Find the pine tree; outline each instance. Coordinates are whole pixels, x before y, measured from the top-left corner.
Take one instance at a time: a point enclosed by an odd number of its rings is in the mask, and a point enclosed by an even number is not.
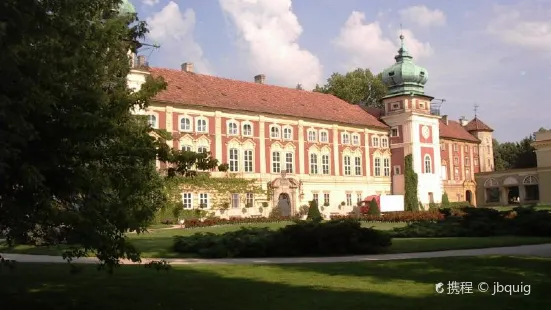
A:
[[[370,202],[368,212],[368,214],[373,215],[379,216],[381,214],[380,209],[376,200],[376,198],[373,198]]]
[[[405,156],[405,169],[404,173],[405,183],[405,193],[404,202],[406,211],[418,211],[419,209],[418,193],[417,189],[418,185],[418,178],[417,173],[414,172],[413,167],[413,159],[411,154]]]
[[[441,206],[444,208],[449,208],[450,206],[450,204],[448,196],[446,192],[444,192],[442,196],[441,202]]]
[[[323,219],[320,212],[318,208],[318,204],[316,200],[313,200],[309,201],[309,208],[308,212],[307,219],[317,222],[319,222]]]

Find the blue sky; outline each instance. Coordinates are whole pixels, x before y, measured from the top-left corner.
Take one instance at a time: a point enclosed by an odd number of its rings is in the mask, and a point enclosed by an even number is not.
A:
[[[472,118],[477,103],[479,118],[495,129],[495,137],[501,141],[517,141],[542,127],[551,128],[551,103],[545,91],[551,87],[551,0],[438,1],[332,0],[130,0],[136,6],[140,19],[148,21],[150,32],[147,42],[161,44],[160,50],[143,50],[152,66],[178,68],[182,62],[193,62],[197,72],[237,79],[253,81],[254,75],[262,73],[267,76],[267,83],[292,87],[299,83],[309,90],[317,83],[324,83],[332,72],[344,73],[358,67],[369,68],[376,73],[393,64],[399,42],[400,23],[408,46],[417,64],[427,68],[429,75],[425,94],[446,99],[441,111],[453,120],[463,116]]]

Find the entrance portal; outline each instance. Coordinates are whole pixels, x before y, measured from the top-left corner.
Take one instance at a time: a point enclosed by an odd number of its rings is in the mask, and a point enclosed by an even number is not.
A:
[[[289,194],[285,193],[281,193],[278,199],[277,208],[281,211],[281,215],[284,216],[290,216],[291,214],[291,200]]]
[[[469,190],[467,190],[465,194],[466,200],[471,206],[472,204],[472,192]]]

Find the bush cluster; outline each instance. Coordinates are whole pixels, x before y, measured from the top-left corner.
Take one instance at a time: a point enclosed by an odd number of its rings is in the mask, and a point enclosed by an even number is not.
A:
[[[217,235],[212,233],[197,233],[191,236],[176,236],[173,248],[175,252],[197,255],[206,258],[245,257],[281,257],[373,254],[379,253],[391,245],[391,238],[387,233],[368,228],[361,227],[360,221],[347,219],[323,222],[309,221],[299,221],[278,230],[271,230],[267,228],[245,228],[235,231]]]
[[[375,214],[362,214],[358,217],[354,215],[335,215],[331,216],[331,219],[337,219],[356,218],[360,221],[377,222],[407,222],[430,221],[436,221],[440,220],[444,218],[443,214],[437,210],[432,210],[428,211],[421,212],[415,211],[406,211],[388,212],[381,215]]]
[[[216,217],[208,218],[202,220],[198,219],[189,219],[185,220],[185,227],[188,228],[207,227],[221,225],[249,224],[250,223],[277,223],[281,222],[294,221],[300,219],[297,217],[286,216],[282,216],[274,217],[276,216],[268,218],[264,217],[253,218],[239,217],[231,217],[228,219],[220,218]]]
[[[441,209],[440,212],[443,216],[442,220],[434,221],[419,221],[411,223],[404,227],[394,229],[391,233],[393,237],[405,238],[426,237],[480,237],[504,235],[531,236],[551,236],[551,213],[545,210],[538,211],[531,207],[519,207],[509,211],[500,211],[489,208],[479,208],[465,207],[458,209]]]

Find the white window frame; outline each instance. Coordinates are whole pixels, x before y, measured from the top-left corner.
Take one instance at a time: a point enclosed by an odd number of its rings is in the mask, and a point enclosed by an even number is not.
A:
[[[179,130],[183,132],[189,132],[193,131],[193,118],[188,116],[181,116],[179,120]],[[183,121],[187,121],[189,126],[187,127],[189,128],[185,128],[182,124]]]
[[[231,208],[234,209],[238,209],[240,206],[240,195],[237,193],[232,193],[231,196]]]
[[[375,147],[379,147],[379,137],[377,136],[373,136],[372,139],[372,146]]]
[[[344,155],[343,158],[343,171],[345,176],[351,176],[352,174],[352,169],[351,156],[349,155]]]
[[[328,143],[329,141],[329,135],[327,130],[320,130],[319,133],[320,142],[324,143]]]
[[[208,119],[204,117],[197,117],[195,120],[195,128],[196,132],[201,133],[208,133],[209,125]],[[204,123],[204,126],[200,126],[203,125]],[[205,128],[202,128],[203,127]]]
[[[271,166],[272,173],[280,173],[281,171],[281,152],[279,151],[272,151],[271,154]],[[276,157],[277,154],[277,159]]]
[[[193,194],[188,192],[184,192],[186,193],[182,193],[182,201],[183,209],[193,209]]]
[[[294,152],[288,151],[286,151],[284,152],[285,156],[285,169],[286,173],[293,174],[294,172]],[[290,160],[289,162],[289,158],[290,156]]]
[[[374,160],[374,176],[379,177],[381,176],[381,157],[375,157]]]
[[[327,175],[331,174],[330,173],[330,154],[322,154],[322,174]],[[327,161],[325,162],[324,158],[327,158]]]
[[[292,127],[288,126],[284,126],[283,129],[283,139],[286,140],[292,140],[293,138],[293,131]]]
[[[360,145],[360,138],[359,134],[352,134],[352,144],[355,145]]]
[[[199,206],[201,209],[201,205],[204,204],[206,204],[205,205],[204,209],[209,208],[210,203],[209,194],[207,193],[199,193]]]
[[[357,176],[362,176],[362,157],[358,155],[357,155],[355,156],[354,157],[354,175]]]
[[[363,200],[362,196],[363,198],[363,193],[361,192],[356,192],[356,203],[358,203],[362,201]]]
[[[352,204],[352,193],[346,193],[346,204],[347,206],[351,206]]]
[[[250,192],[247,192],[246,195],[246,200],[245,204],[246,206],[250,204],[250,207],[254,206],[254,193]]]
[[[384,137],[381,137],[380,141],[382,149],[383,148],[387,148],[389,147],[388,138]]]
[[[318,162],[319,158],[317,153],[309,153],[309,174],[318,174],[319,172]]]
[[[248,122],[243,122],[242,125],[242,135],[248,137],[252,137],[254,134],[253,127],[252,123]],[[250,130],[246,130],[247,126]]]
[[[204,151],[205,153],[209,152],[209,146],[203,145],[198,145],[197,148],[197,153],[200,153]],[[202,150],[203,149],[205,150]]]
[[[314,129],[308,129],[307,134],[307,141],[310,142],[317,142],[317,131]]]
[[[383,176],[388,177],[390,176],[390,167],[391,161],[389,157],[384,157],[383,160]]]
[[[192,145],[186,144],[181,144],[180,146],[180,150],[183,151],[188,151],[190,152],[194,150],[194,147]]]
[[[350,144],[350,134],[345,132],[343,133],[341,133],[341,138],[342,144]]]
[[[281,130],[280,126],[276,125],[270,125],[269,130],[270,134],[270,138],[273,139],[280,139],[281,137]]]
[[[315,200],[318,204],[319,206],[319,193],[312,193],[312,200]]]
[[[254,167],[254,150],[252,149],[247,149],[243,150],[243,166],[244,172],[249,173],[253,173],[255,168]]]
[[[432,159],[430,155],[426,154],[424,157],[424,165],[425,169],[424,173],[428,174],[432,174]]]
[[[233,120],[229,120],[227,123],[227,135],[231,136],[235,136],[239,135],[239,126],[238,122]]]
[[[324,207],[326,205],[330,205],[330,193],[325,192],[323,196],[324,196],[324,205],[323,203]]]
[[[151,114],[147,114],[147,119],[148,123],[152,128],[157,129],[159,128],[159,117],[157,114],[149,113]]]
[[[233,147],[228,150],[228,162],[229,166],[228,171],[231,172],[239,172],[239,161],[240,161],[239,157],[239,153],[240,153],[238,148]],[[232,157],[236,157],[237,158],[232,158]]]
[[[397,137],[399,136],[399,132],[398,127],[392,127],[390,131],[390,137]]]
[[[396,165],[392,168],[394,168],[394,175],[401,175],[401,166],[397,165]]]

